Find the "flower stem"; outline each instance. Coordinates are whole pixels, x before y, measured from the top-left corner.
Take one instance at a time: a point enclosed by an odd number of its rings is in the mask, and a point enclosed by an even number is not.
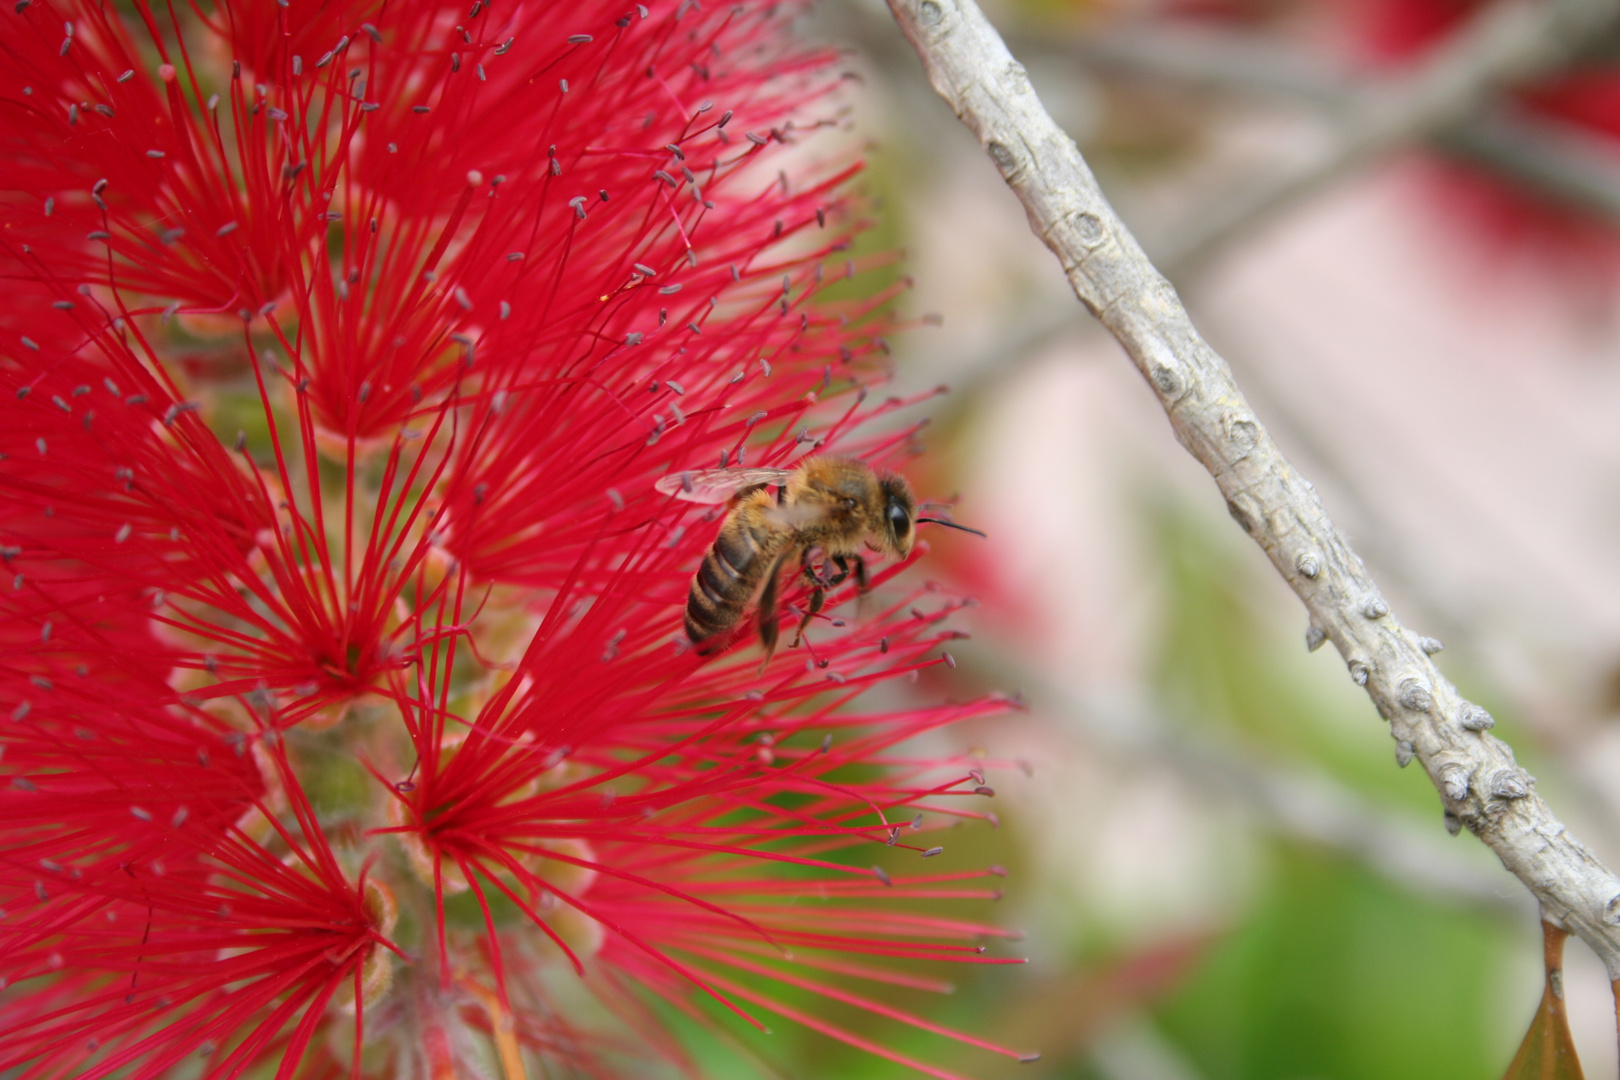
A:
[[[513,1017],[494,992],[470,982],[462,982],[463,987],[479,1000],[490,1017],[491,1029],[506,1080],[527,1080],[526,1070],[522,1059],[520,1046],[516,1037]]]

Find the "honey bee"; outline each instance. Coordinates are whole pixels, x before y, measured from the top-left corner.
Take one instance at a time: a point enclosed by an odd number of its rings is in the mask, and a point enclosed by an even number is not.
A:
[[[913,547],[915,524],[935,523],[984,536],[982,532],[939,518],[917,516],[916,501],[905,478],[851,458],[818,457],[804,460],[794,468],[728,468],[677,473],[662,478],[654,485],[659,492],[692,502],[729,505],[729,510],[715,541],[692,580],[685,611],[685,631],[700,653],[712,653],[724,644],[755,597],[757,631],[768,661],[778,641],[777,602],[782,571],[795,562],[814,587],[794,640],[795,646],[824,603],[826,592],[853,576],[859,593],[868,591],[867,569],[861,546],[903,559]],[[830,563],[835,570],[829,575],[815,569],[818,563]],[[776,486],[774,497],[765,489]]]

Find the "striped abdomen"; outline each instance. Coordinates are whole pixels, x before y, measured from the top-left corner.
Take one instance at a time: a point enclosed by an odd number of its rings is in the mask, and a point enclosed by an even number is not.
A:
[[[760,510],[769,505],[767,498],[759,505],[745,503],[728,516],[690,586],[685,615],[685,631],[692,642],[701,647],[706,641],[725,634],[740,622],[755,591],[772,568],[783,544],[784,534],[765,525],[760,519]]]

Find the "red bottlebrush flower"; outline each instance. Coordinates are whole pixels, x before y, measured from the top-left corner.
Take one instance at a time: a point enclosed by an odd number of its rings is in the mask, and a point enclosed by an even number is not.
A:
[[[986,952],[995,928],[938,914],[937,900],[987,898],[990,870],[929,873],[927,831],[978,809],[993,792],[977,762],[914,758],[906,743],[958,719],[1002,711],[999,698],[924,708],[863,703],[867,688],[938,663],[955,599],[880,569],[870,613],[839,590],[812,629],[813,650],[697,656],[679,633],[687,584],[718,529],[718,513],[657,495],[659,476],[718,463],[787,466],[818,447],[892,466],[909,456],[912,430],[867,436],[864,421],[913,403],[867,404],[863,383],[879,379],[885,295],[838,301],[825,290],[862,269],[847,253],[857,222],[843,186],[855,164],[817,171],[782,149],[837,117],[828,57],[791,44],[780,5],[515,5],[223,4],[209,10],[25,0],[0,19],[0,251],[10,292],[0,315],[0,641],[0,1067],[19,1077],[205,1075],[473,1075],[497,1060],[510,1080],[547,1061],[589,1075],[636,1074],[636,1046],[696,1070],[659,1018],[667,1009],[759,1025],[770,1012],[943,1078],[806,1005],[812,998],[852,1006],[1004,1054],[888,1001],[892,989],[941,989],[908,961],[1016,962]]]

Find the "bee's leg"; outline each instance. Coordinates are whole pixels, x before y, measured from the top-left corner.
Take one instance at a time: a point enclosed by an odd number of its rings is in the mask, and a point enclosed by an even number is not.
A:
[[[764,652],[761,665],[762,669],[771,660],[777,645],[779,629],[775,619],[766,620],[761,618],[758,627],[758,633]]]
[[[777,583],[774,573],[768,580],[761,594],[756,615],[758,635],[764,649],[764,661],[768,663],[774,653],[778,641],[779,627],[777,615]]]
[[[828,577],[826,583],[827,587],[834,587],[843,583],[851,574],[850,557],[840,555],[832,558],[832,562],[836,568],[835,573]]]
[[[826,589],[819,585],[811,591],[807,609],[800,621],[793,641],[790,647],[797,648],[804,639],[804,633],[811,621],[821,610],[824,604]]]
[[[809,609],[800,622],[792,647],[798,647],[811,620],[823,609],[826,591],[841,584],[853,574],[856,581],[858,594],[864,595],[869,589],[865,561],[859,554],[833,556],[830,560],[836,569],[834,573],[826,577],[815,577],[806,566],[806,573],[817,585],[811,595]]]
[[[855,554],[848,557],[851,564],[851,571],[854,578],[857,601],[856,609],[858,617],[867,614],[868,604],[867,598],[871,588],[868,573],[868,568],[865,559],[859,554]]]
[[[779,631],[778,612],[778,595],[779,581],[784,564],[791,558],[794,553],[790,548],[774,561],[766,577],[758,602],[756,616],[758,634],[765,652],[762,668],[772,657],[777,644]]]

